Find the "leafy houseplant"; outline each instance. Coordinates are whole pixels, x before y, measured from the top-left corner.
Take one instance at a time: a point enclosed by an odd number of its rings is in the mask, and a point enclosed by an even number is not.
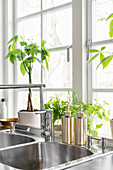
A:
[[[42,40],[41,43],[41,47],[37,45],[38,44],[31,41],[30,43],[29,43],[25,41],[24,40],[22,37],[17,35],[17,36],[12,37],[8,43],[8,53],[6,57],[7,60],[8,58],[13,65],[17,59],[20,63],[20,70],[23,76],[27,73],[29,77],[29,84],[32,84],[32,77],[33,63],[35,62],[39,62],[37,63],[41,64],[42,68],[44,68],[43,64],[43,60],[45,62],[47,70],[49,70],[49,67],[48,62],[50,57],[49,54],[48,50],[45,46],[46,41]],[[27,111],[31,111],[35,110],[33,108],[31,97],[32,95],[31,91],[31,88],[29,88],[28,100],[27,105]],[[39,54],[41,54],[41,60],[36,56]],[[20,48],[17,47],[17,42],[18,43],[19,43],[18,45],[20,45]],[[19,40],[20,37],[20,42]]]
[[[63,115],[64,117],[64,112],[66,111],[66,107],[65,106],[68,102],[69,101],[64,101],[57,97],[50,97],[50,101],[49,99],[48,103],[44,104],[44,109],[53,109],[53,124],[54,124],[56,120],[60,120]]]
[[[64,116],[64,112],[66,109],[64,105],[66,105],[66,103],[69,103],[70,107],[71,115],[75,117],[77,116],[77,112],[79,111],[78,105],[82,104],[83,110],[83,111],[87,117],[87,131],[94,136],[98,136],[98,132],[97,130],[103,126],[103,120],[108,121],[109,121],[109,117],[108,116],[110,115],[110,111],[106,112],[105,107],[105,106],[109,104],[104,101],[103,100],[103,104],[98,103],[96,99],[95,100],[95,104],[85,104],[77,99],[77,98],[74,91],[72,94],[72,100],[70,94],[68,100],[69,101],[62,101],[60,98],[56,97],[51,97],[49,101],[44,105],[45,109],[49,109],[48,108],[55,110],[53,112],[53,122],[54,124],[57,119],[61,119],[62,116]],[[102,120],[102,123],[100,124],[96,124],[94,127],[94,122],[97,118],[101,120]]]

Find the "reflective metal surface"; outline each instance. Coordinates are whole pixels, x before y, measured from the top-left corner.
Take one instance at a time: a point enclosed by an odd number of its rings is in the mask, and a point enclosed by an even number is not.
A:
[[[67,143],[68,144],[73,143],[74,139],[74,125],[73,127],[74,123],[74,118],[72,117],[64,117],[66,116],[62,117],[62,141],[63,143]]]
[[[74,119],[75,121],[75,145],[84,146],[82,145],[87,145],[87,118],[85,117],[78,117]]]
[[[19,147],[11,148],[4,150],[0,150],[0,162],[15,168],[22,169],[33,170],[40,169],[53,168],[53,170],[55,166],[62,164],[67,163],[70,161],[82,158],[87,156],[92,155],[92,152],[86,149],[74,146],[62,144],[53,143],[49,143],[45,142],[47,143],[37,143],[26,145]]]
[[[34,139],[26,136],[19,135],[7,133],[0,133],[0,148],[3,148],[15,145],[22,144],[35,141]]]

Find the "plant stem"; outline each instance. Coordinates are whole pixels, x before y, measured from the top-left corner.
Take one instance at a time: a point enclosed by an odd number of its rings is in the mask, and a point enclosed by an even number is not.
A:
[[[33,111],[32,101],[31,97],[32,95],[31,88],[29,88],[28,100],[27,111]],[[32,70],[30,66],[29,68],[29,73],[28,71],[29,77],[29,84],[32,84],[32,80],[31,76]]]

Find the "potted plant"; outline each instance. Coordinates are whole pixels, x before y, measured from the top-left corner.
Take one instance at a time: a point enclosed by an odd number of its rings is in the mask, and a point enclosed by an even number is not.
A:
[[[22,36],[15,35],[17,36],[12,37],[8,43],[8,53],[6,57],[5,58],[10,60],[10,61],[13,65],[17,59],[18,60],[20,64],[20,70],[23,76],[26,74],[28,74],[29,80],[29,84],[32,84],[32,74],[33,66],[34,62],[36,62],[41,65],[44,70],[44,67],[43,62],[45,62],[46,69],[49,70],[49,66],[48,63],[50,56],[48,50],[45,46],[46,41],[42,40],[41,43],[41,47],[36,44],[38,43],[33,42],[33,39],[30,43],[23,40]],[[20,112],[18,113],[21,114],[22,112],[22,116],[24,112],[30,113],[30,115],[33,116],[31,113],[32,112],[37,111],[33,108],[32,101],[32,92],[30,87],[29,89],[27,105],[27,111],[23,110]],[[23,118],[23,117],[22,118],[22,122],[21,121],[19,122],[23,124],[26,123],[27,125],[27,119],[28,115]],[[38,57],[38,54],[41,54],[41,61]],[[29,118],[28,125],[29,123],[29,122],[31,118]],[[18,46],[17,47],[17,42],[18,44]],[[19,46],[20,46],[20,48],[18,47]],[[23,121],[24,123],[22,123]],[[19,117],[20,119],[20,116]],[[25,119],[25,122],[24,121]]]
[[[94,54],[89,61],[89,63],[90,63],[98,57],[100,58],[100,62],[97,66],[97,69],[101,64],[103,67],[104,70],[108,65],[109,67],[109,65],[111,62],[113,58],[113,53],[110,52],[105,50],[106,48],[106,46],[102,46],[100,50],[96,49],[91,49],[87,51],[89,53],[93,53]],[[109,34],[110,38],[113,38],[113,18],[112,20],[113,16],[113,12],[112,14],[110,14],[106,20],[107,20],[111,19],[110,23],[110,27]],[[111,127],[112,137],[113,139],[113,119],[111,119],[110,122]]]

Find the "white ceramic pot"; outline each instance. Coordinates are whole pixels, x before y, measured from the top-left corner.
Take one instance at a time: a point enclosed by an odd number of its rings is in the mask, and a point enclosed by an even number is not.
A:
[[[18,112],[19,124],[24,125],[30,126],[38,128],[41,128],[41,114],[43,114],[47,111],[35,111],[31,112],[25,111],[20,111]]]

